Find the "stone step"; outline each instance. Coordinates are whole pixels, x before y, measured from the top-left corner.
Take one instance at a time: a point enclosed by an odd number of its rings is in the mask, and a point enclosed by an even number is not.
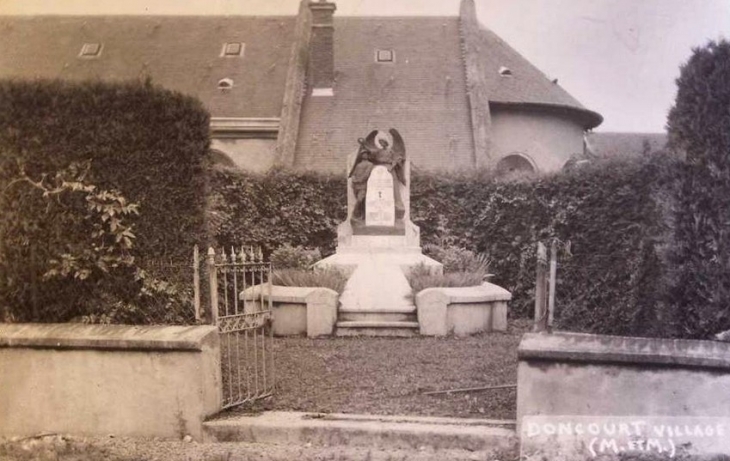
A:
[[[285,412],[265,412],[260,414],[229,417],[205,421],[204,426],[204,442],[245,442],[261,444],[290,444],[301,447],[308,445],[319,446],[360,446],[374,449],[422,451],[427,448],[446,454],[445,449],[469,450],[456,459],[469,460],[517,459],[513,454],[518,450],[518,440],[515,429],[515,421],[486,420],[412,416],[392,416],[341,414],[316,414]],[[435,459],[455,459],[447,456]],[[345,459],[337,455],[336,459]],[[375,456],[374,459],[386,459]]]
[[[419,332],[419,326],[417,321],[337,321],[336,336],[383,336],[406,337],[417,336]]]
[[[400,312],[396,311],[386,311],[388,310],[378,311],[369,310],[367,311],[340,311],[338,315],[338,320],[343,321],[352,321],[359,322],[363,321],[376,322],[400,322],[404,321],[409,322],[417,322],[417,317],[415,307],[413,310]]]
[[[395,247],[408,247],[405,235],[353,235],[350,244],[351,247],[371,248],[384,248],[391,249]]]
[[[413,310],[412,290],[409,283],[400,267],[396,265],[369,258],[361,262],[348,280],[343,293],[340,298],[340,304],[343,311],[381,311],[386,310],[399,312]]]

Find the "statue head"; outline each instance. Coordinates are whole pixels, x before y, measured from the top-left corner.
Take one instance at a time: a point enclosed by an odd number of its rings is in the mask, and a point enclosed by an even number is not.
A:
[[[381,138],[377,141],[379,141],[379,143],[383,149],[387,149],[389,145],[388,141],[385,139]]]

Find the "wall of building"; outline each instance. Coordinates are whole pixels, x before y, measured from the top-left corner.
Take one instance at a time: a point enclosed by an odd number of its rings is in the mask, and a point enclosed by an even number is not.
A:
[[[220,350],[216,327],[142,327],[117,325],[45,324],[6,324],[0,327],[0,436],[28,436],[40,433],[54,432],[98,436],[113,434],[118,436],[180,438],[190,434],[195,440],[202,440],[202,420],[220,410],[221,398]]]
[[[725,397],[730,386],[730,343],[707,341],[631,338],[567,333],[533,334],[524,335],[519,347],[517,419],[519,423],[527,415],[622,416],[717,417],[730,415],[730,398]]]
[[[275,155],[276,139],[243,139],[223,138],[223,139],[211,139],[211,148],[219,151],[227,155],[235,165],[247,171],[258,172],[264,172],[270,169],[275,163]]]
[[[346,175],[347,156],[358,150],[358,138],[364,138],[372,130],[377,129],[386,132],[391,128],[397,129],[403,137],[409,157],[415,170],[443,171],[472,169],[475,164],[471,124],[457,17],[385,18],[365,18],[341,17],[335,19],[335,84],[332,96],[312,96],[311,88],[304,100],[294,166],[300,169],[312,169]],[[394,62],[376,62],[376,50],[393,50]]]
[[[561,114],[531,110],[522,110],[503,108],[493,108],[491,113],[492,133],[491,155],[496,163],[503,158],[512,154],[522,154],[528,157],[533,161],[539,172],[550,172],[560,170],[572,155],[582,153],[583,149],[583,128],[577,121]]]

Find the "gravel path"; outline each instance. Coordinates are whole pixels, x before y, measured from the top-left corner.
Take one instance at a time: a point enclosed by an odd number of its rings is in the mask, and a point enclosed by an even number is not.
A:
[[[327,339],[283,338],[276,341],[277,378],[278,388],[275,396],[257,406],[255,410],[273,410],[319,412],[425,415],[472,418],[515,419],[516,392],[514,388],[436,395],[422,395],[426,391],[510,384],[517,384],[517,347],[520,337],[529,327],[529,321],[511,321],[507,333],[482,334],[461,339],[424,337],[406,338],[339,338]],[[244,412],[252,410],[240,409],[233,412]]]

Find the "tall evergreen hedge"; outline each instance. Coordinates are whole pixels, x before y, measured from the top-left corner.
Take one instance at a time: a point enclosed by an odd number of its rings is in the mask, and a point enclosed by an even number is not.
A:
[[[673,263],[676,267],[672,298],[683,304],[678,311],[677,322],[688,335],[705,336],[730,328],[730,42],[722,40],[695,50],[688,62],[683,66],[677,82],[678,90],[675,104],[668,117],[668,131],[673,147],[686,154],[685,174],[678,200],[676,219],[675,249],[673,253]]]
[[[84,313],[72,305],[82,300],[78,297],[69,299],[54,292],[50,283],[38,289],[50,257],[59,254],[80,232],[91,232],[89,223],[48,215],[47,201],[29,187],[8,186],[23,172],[37,181],[45,175],[49,177],[75,163],[89,162],[90,169],[86,180],[100,190],[117,190],[127,201],[139,204],[140,215],[134,222],[135,243],[131,254],[140,261],[189,256],[193,244],[205,239],[206,176],[204,166],[209,144],[209,116],[198,100],[144,83],[122,83],[43,81],[1,81],[0,86],[0,204],[0,215],[13,216],[13,220],[0,227],[3,241],[0,246],[0,307],[12,310],[15,320],[63,321],[67,317]],[[77,203],[60,203],[53,210],[72,210]],[[58,289],[70,296],[74,290],[58,285]],[[75,291],[83,290],[81,282]]]

